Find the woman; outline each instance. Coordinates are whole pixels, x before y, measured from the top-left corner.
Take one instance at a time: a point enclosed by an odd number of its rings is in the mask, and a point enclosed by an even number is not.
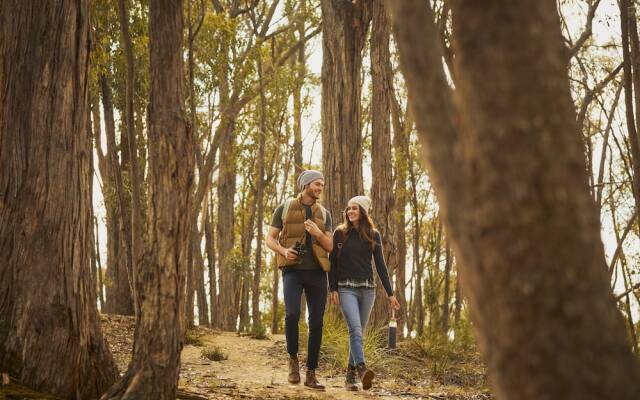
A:
[[[350,342],[349,363],[345,385],[347,390],[357,390],[356,373],[360,379],[364,390],[371,388],[374,373],[366,367],[363,349],[363,333],[369,318],[376,296],[376,287],[373,275],[372,258],[375,262],[375,267],[389,299],[390,305],[393,309],[399,309],[400,305],[393,293],[383,255],[381,238],[368,214],[372,200],[365,196],[357,196],[349,200],[345,213],[344,223],[337,228],[333,237],[333,249],[330,255],[331,267],[329,274],[329,280],[332,302],[340,306],[348,326]]]

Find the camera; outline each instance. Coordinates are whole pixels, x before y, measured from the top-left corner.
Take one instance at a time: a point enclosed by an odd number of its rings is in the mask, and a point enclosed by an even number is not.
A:
[[[307,251],[307,249],[305,243],[297,240],[293,247],[293,251],[294,250],[297,252],[298,256],[298,258],[302,258],[306,255]]]

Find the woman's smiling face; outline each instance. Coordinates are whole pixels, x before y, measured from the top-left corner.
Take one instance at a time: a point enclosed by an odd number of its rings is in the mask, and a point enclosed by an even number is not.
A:
[[[348,220],[353,223],[358,221],[359,220],[361,215],[360,211],[360,207],[358,204],[350,202],[347,207],[346,211]]]

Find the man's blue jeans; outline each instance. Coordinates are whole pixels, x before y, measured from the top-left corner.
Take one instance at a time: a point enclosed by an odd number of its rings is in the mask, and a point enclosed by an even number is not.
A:
[[[355,366],[365,362],[363,347],[363,333],[366,326],[372,309],[374,304],[376,295],[375,288],[349,288],[339,287],[338,290],[341,309],[348,326],[350,343],[349,360],[349,366]]]
[[[288,353],[292,357],[297,356],[299,345],[299,336],[298,323],[301,312],[301,297],[304,289],[306,297],[308,312],[308,324],[309,330],[307,364],[308,369],[316,369],[318,365],[319,353],[322,339],[323,319],[327,296],[327,274],[320,269],[314,270],[298,270],[284,268],[283,273],[283,286],[285,309],[285,333]]]

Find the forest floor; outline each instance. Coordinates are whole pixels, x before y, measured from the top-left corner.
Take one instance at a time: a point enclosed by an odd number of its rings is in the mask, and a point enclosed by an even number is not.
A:
[[[327,387],[325,392],[312,391],[301,384],[293,386],[287,382],[287,360],[284,335],[271,335],[261,340],[228,332],[221,332],[197,326],[188,339],[182,353],[182,365],[179,386],[179,399],[278,399],[300,400],[323,399],[421,399],[484,400],[492,398],[487,389],[484,372],[475,368],[463,368],[431,364],[417,358],[404,357],[402,347],[397,354],[389,355],[388,358],[396,358],[398,362],[388,362],[375,367],[376,377],[372,390],[347,393],[344,388],[344,372],[323,368],[322,362],[318,370],[318,380]],[[121,372],[125,371],[130,358],[133,332],[133,318],[117,316],[102,316],[103,330]],[[219,361],[213,361],[202,356],[206,351],[219,358],[227,358]],[[432,374],[434,368],[444,372],[449,378],[438,377],[441,373]],[[301,375],[304,380],[304,355],[301,355]],[[444,379],[452,382],[441,383]]]

